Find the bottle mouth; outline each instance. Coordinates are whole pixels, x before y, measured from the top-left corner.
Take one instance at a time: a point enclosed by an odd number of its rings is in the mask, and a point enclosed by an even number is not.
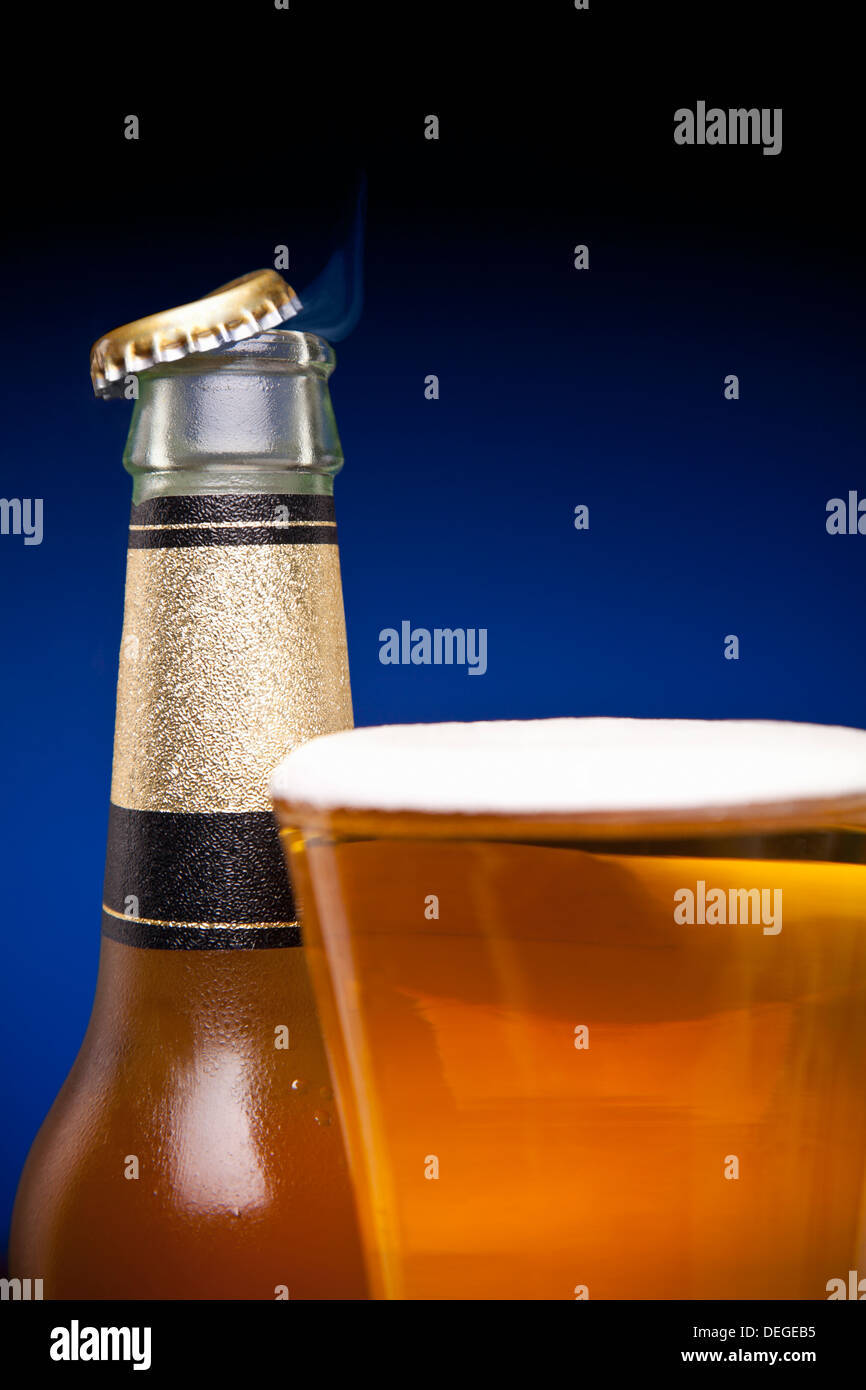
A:
[[[136,402],[124,456],[125,467],[136,479],[136,501],[154,494],[154,477],[172,478],[174,489],[208,489],[246,491],[316,490],[299,480],[304,473],[318,476],[325,491],[342,464],[342,453],[327,384],[336,359],[330,343],[306,331],[273,329],[235,343],[154,365],[140,372]],[[139,483],[142,474],[151,481]]]
[[[308,332],[275,329],[266,331],[242,341],[149,367],[136,374],[142,382],[156,381],[168,377],[209,375],[213,372],[300,375],[311,374],[324,378],[328,378],[336,365],[336,353],[326,340]]]

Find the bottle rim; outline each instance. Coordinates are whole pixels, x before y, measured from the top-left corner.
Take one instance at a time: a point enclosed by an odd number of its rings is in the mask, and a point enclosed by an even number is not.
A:
[[[297,330],[270,330],[233,344],[159,364],[136,373],[142,383],[183,375],[205,375],[214,372],[271,372],[277,374],[299,374],[311,373],[328,378],[336,365],[336,355],[331,345],[324,339],[310,332]]]

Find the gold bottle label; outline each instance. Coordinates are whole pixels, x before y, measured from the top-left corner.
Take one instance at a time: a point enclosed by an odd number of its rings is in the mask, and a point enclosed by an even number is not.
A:
[[[267,795],[268,775],[287,751],[316,735],[350,727],[352,717],[336,530],[331,497],[255,494],[162,498],[133,507],[120,664],[103,925],[108,935],[141,946],[208,948],[295,944],[298,934],[290,890]]]

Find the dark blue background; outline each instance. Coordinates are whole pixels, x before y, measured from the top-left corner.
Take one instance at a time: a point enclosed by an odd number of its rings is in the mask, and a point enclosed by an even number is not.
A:
[[[365,314],[339,350],[332,391],[347,461],[336,490],[356,722],[577,714],[751,716],[866,725],[863,584],[866,538],[826,534],[826,500],[866,486],[860,383],[864,293],[845,128],[769,81],[710,80],[699,64],[634,84],[581,48],[558,73],[549,67],[575,16],[565,11],[548,47],[501,71],[491,62],[444,78],[432,61],[416,86],[363,82],[317,111],[281,100],[226,102],[205,121],[176,119],[140,88],[101,99],[99,113],[70,110],[41,174],[21,163],[11,282],[4,309],[4,497],[43,497],[45,537],[40,548],[0,537],[3,605],[3,930],[1,1228],[31,1139],[70,1066],[88,1019],[95,976],[130,482],[119,464],[131,407],[94,402],[87,377],[90,342],[114,324],[195,296],[292,248],[289,278],[300,290],[320,269],[329,238],[347,217],[358,167],[369,174]],[[722,105],[784,106],[784,152],[774,159],[752,149],[675,149],[672,112],[701,98]],[[418,626],[487,627],[489,670],[480,679],[460,668],[382,667],[377,633],[406,619]],[[133,147],[119,135],[127,111],[142,115],[142,140]],[[440,142],[423,140],[423,117],[434,110],[442,119]],[[590,272],[572,269],[575,243],[590,245]],[[740,401],[723,400],[725,374],[740,376]],[[740,635],[740,661],[722,659],[727,633]],[[573,529],[576,504],[590,506],[590,531]],[[441,399],[424,400],[424,378],[439,375]]]

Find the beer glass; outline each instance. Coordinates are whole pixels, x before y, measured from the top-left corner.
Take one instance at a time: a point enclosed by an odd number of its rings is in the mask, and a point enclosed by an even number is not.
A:
[[[852,1269],[866,1275],[866,1095],[866,731],[770,722],[577,719],[363,729],[320,737],[288,756],[272,778],[271,791],[296,891],[344,1126],[374,1297],[399,1299],[826,1299]]]

